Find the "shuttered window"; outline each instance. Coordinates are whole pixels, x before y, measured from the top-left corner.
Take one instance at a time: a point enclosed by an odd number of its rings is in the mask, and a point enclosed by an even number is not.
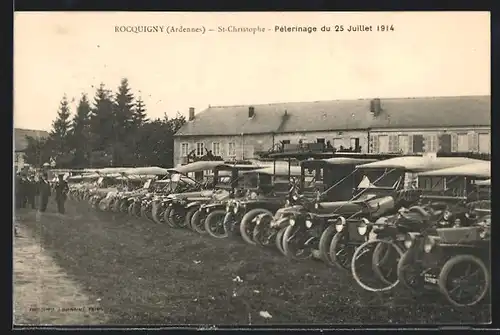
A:
[[[462,134],[457,134],[457,151],[460,152],[468,152],[469,146],[469,141],[468,134],[460,133]]]
[[[379,153],[378,138],[378,136],[377,135],[373,135],[371,138],[371,151],[374,153]]]
[[[490,141],[491,141],[489,133],[481,133],[479,134],[478,135],[478,140],[479,152],[484,153],[490,153],[491,150],[490,145]]]
[[[409,152],[410,152],[409,141],[409,136],[407,135],[399,135],[398,138],[398,151],[401,152],[405,154]]]
[[[451,146],[452,152],[458,152],[458,135],[456,134],[452,134],[451,137]]]
[[[389,152],[393,153],[394,152],[398,152],[399,150],[398,140],[398,136],[396,135],[389,135]]]
[[[426,135],[424,139],[425,143],[425,152],[430,152],[432,153],[437,152],[437,146],[438,148],[437,141],[437,136],[433,134],[428,134],[430,135]]]
[[[468,151],[473,152],[477,152],[478,150],[478,137],[477,133],[473,132],[468,134]]]
[[[389,136],[385,135],[379,135],[378,138],[378,152],[382,153],[386,153],[389,152]]]
[[[236,147],[234,142],[229,142],[228,145],[228,155],[229,157],[233,157],[236,156]]]

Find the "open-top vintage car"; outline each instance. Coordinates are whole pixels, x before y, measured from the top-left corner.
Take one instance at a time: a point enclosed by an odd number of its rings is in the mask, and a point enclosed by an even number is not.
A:
[[[474,178],[486,178],[490,173],[490,162],[479,162],[471,164],[421,173],[418,178],[418,188],[421,192],[420,201],[408,209],[400,208],[397,214],[380,218],[373,224],[364,219],[358,224],[358,230],[365,230],[369,235],[369,240],[356,249],[352,258],[351,268],[353,276],[360,286],[367,290],[377,292],[390,290],[398,284],[397,269],[398,262],[405,249],[404,244],[405,236],[414,236],[414,234],[428,234],[434,232],[437,227],[441,228],[459,226],[469,226],[476,219],[468,215],[471,207],[476,207],[488,199],[481,198],[477,191],[477,186],[469,174],[474,172]]]
[[[215,186],[223,176],[224,172],[219,175],[217,168],[225,164],[223,161],[198,161],[175,168],[170,169],[172,184],[172,189],[176,190],[156,203],[163,211],[163,217],[165,222],[173,228],[191,228],[191,218],[194,213],[199,207],[201,202],[205,202],[210,200],[216,191]],[[188,178],[195,182],[194,186],[187,189],[177,190],[184,179],[180,177]],[[190,178],[189,174],[194,174],[194,178]],[[218,174],[214,177],[215,171]],[[185,186],[184,182],[181,186]]]
[[[223,221],[225,214],[226,201],[238,195],[243,187],[242,182],[242,172],[258,169],[259,165],[255,163],[245,164],[234,164],[224,163],[214,168],[213,173],[215,192],[207,199],[200,199],[188,204],[189,209],[186,215],[186,220],[190,220],[190,225],[191,229],[201,234],[207,233],[216,238],[224,237],[225,233],[223,225]]]
[[[349,201],[339,202],[321,203],[317,205],[324,208],[331,213],[331,221],[336,220],[336,232],[330,244],[330,260],[338,268],[347,271],[351,271],[351,264],[352,256],[356,248],[368,240],[368,233],[367,229],[358,229],[359,223],[375,222],[382,217],[395,214],[402,207],[409,207],[420,199],[421,192],[417,187],[416,183],[417,179],[416,173],[478,162],[478,160],[460,157],[403,156],[360,165],[357,168],[364,176],[355,193],[354,197]]]
[[[164,178],[169,173],[166,169],[155,167],[138,167],[136,168],[128,168],[122,171],[119,178],[122,182],[122,186],[120,190],[110,195],[111,201],[109,208],[114,212],[119,212],[128,213],[133,216],[137,217],[141,215],[141,202],[139,199],[143,195],[147,194],[148,190],[152,188],[153,182]]]
[[[110,192],[112,193],[118,191],[122,184],[122,181],[116,178],[120,177],[120,173],[110,172],[112,173],[104,173],[99,171],[100,177],[96,182],[96,186],[90,192],[91,195],[89,199],[89,202],[93,208],[103,211],[107,209],[108,202],[106,198]]]
[[[449,302],[458,307],[474,306],[486,297],[490,287],[490,236],[491,212],[490,201],[484,198],[484,194],[478,192],[477,187],[488,183],[483,179],[490,178],[490,172],[489,161],[481,164],[473,164],[460,167],[422,173],[419,178],[428,178],[437,183],[440,177],[443,181],[443,197],[455,198],[460,207],[446,210],[446,217],[436,224],[437,228],[432,232],[408,234],[405,243],[406,250],[397,265],[398,281],[414,294],[421,294],[427,291],[440,291]]]
[[[291,166],[288,164],[278,164],[275,161],[272,166],[256,170],[244,172],[243,183],[246,193],[244,197],[232,199],[226,203],[226,211],[223,224],[224,229],[228,236],[241,236],[245,242],[254,245],[253,236],[253,230],[256,223],[254,219],[259,215],[265,213],[272,215],[285,204],[290,188],[301,175],[301,170],[299,166]]]
[[[372,158],[365,158],[360,156],[359,158],[351,157],[335,157],[331,158],[306,160],[301,162],[301,175],[299,186],[291,191],[291,195],[284,207],[280,208],[274,215],[263,214],[256,218],[256,223],[253,234],[254,241],[259,245],[268,246],[276,245],[286,256],[295,259],[303,259],[311,256],[310,248],[303,248],[303,246],[316,244],[316,248],[323,231],[327,228],[328,222],[317,219],[313,221],[303,219],[310,213],[316,213],[315,204],[322,201],[335,201],[348,199],[352,198],[352,192],[359,182],[360,177],[354,172],[356,165],[376,161]],[[310,181],[306,180],[306,175],[312,175]],[[275,243],[276,238],[283,243]],[[324,248],[327,254],[329,248]],[[286,234],[286,240],[282,240]],[[322,215],[317,213],[318,218]]]

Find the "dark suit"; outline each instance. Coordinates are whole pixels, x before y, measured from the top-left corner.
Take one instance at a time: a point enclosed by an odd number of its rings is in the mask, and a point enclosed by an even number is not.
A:
[[[47,180],[41,179],[38,184],[38,189],[40,197],[40,210],[41,212],[45,212],[48,203],[49,197],[51,194],[51,187]]]
[[[38,188],[37,182],[28,179],[26,185],[26,195],[28,207],[30,207],[33,209],[37,208],[36,207],[35,200],[37,194]]]
[[[64,181],[58,181],[55,187],[56,196],[56,200],[58,208],[58,212],[62,214],[66,213],[65,212],[65,208],[64,206],[68,191],[69,191],[69,187],[66,181],[62,180]]]

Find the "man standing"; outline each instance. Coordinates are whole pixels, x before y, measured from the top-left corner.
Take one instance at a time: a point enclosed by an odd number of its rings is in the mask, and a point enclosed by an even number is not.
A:
[[[36,207],[35,202],[35,198],[37,194],[37,185],[32,175],[29,175],[27,179],[26,190],[28,208],[30,207],[33,209],[37,208]]]
[[[46,172],[44,172],[41,177],[40,179],[38,189],[39,187],[40,203],[40,210],[41,212],[45,212],[47,207],[48,201],[51,194],[51,187],[47,179],[48,177]]]
[[[67,183],[63,178],[63,174],[59,174],[57,183],[55,187],[56,195],[56,200],[58,208],[58,212],[61,214],[65,214],[65,207],[64,207],[68,191],[69,191],[69,187]]]
[[[20,174],[21,173],[17,173],[15,179],[15,201],[16,209],[20,209],[22,205],[22,178]]]

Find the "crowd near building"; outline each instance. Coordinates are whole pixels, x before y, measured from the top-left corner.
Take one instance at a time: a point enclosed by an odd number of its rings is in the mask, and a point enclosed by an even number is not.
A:
[[[453,97],[432,97],[346,100],[288,103],[265,104],[246,106],[212,106],[196,114],[194,108],[190,108],[188,122],[175,134],[174,165],[186,164],[189,155],[204,156],[208,150],[215,156],[220,156],[225,160],[237,160],[258,159],[259,154],[281,144],[308,143],[327,143],[336,149],[346,149],[355,150],[365,153],[391,153],[414,154],[433,152],[451,153],[456,152],[490,153],[491,119],[491,105],[490,96],[455,96]]]

